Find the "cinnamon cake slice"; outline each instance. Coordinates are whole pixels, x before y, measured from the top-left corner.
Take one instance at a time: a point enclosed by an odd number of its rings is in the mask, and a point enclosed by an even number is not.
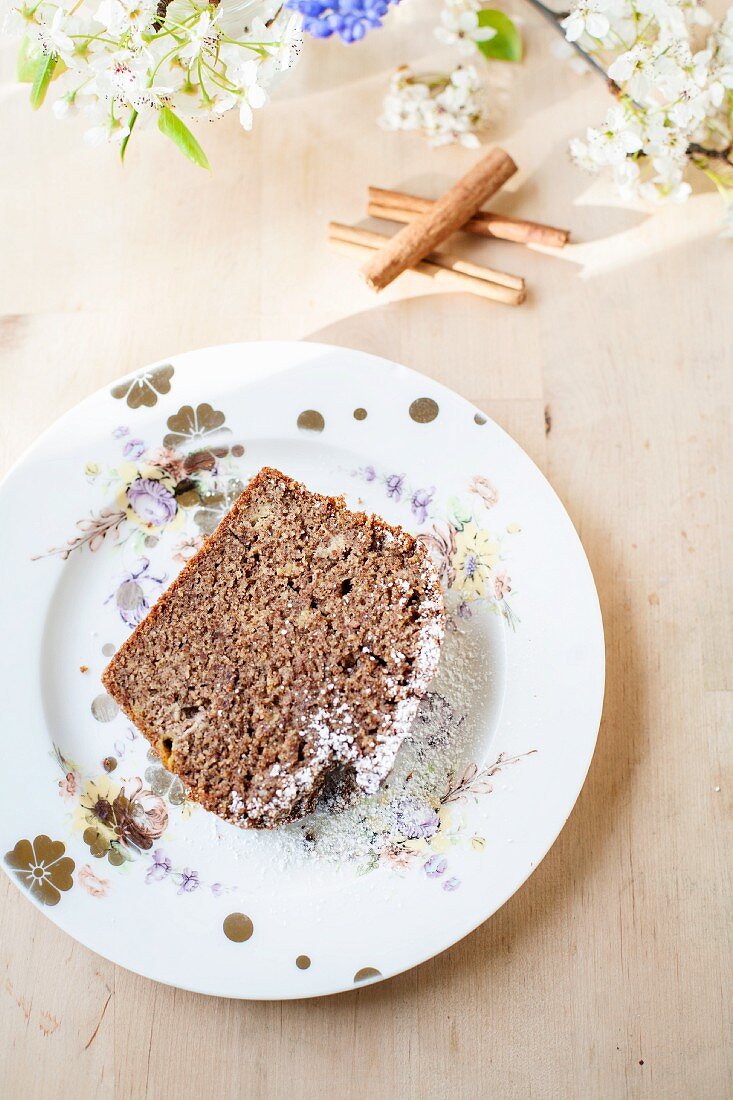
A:
[[[348,511],[342,499],[315,494],[275,469],[265,468],[258,473],[211,536],[112,659],[102,678],[106,688],[155,748],[167,768],[181,777],[194,799],[224,819],[245,827],[273,827],[310,813],[324,788],[350,787],[373,793],[386,777],[437,665],[444,627],[444,608],[438,578],[424,548],[409,534],[377,517]]]

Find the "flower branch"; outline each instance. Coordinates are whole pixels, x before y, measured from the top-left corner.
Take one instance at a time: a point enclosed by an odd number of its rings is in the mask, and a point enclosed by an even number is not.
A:
[[[589,49],[585,48],[577,38],[568,36],[567,31],[570,21],[573,17],[573,11],[557,12],[540,0],[524,0],[532,7],[557,31],[565,37],[571,47],[590,69],[602,78],[612,93],[617,97],[624,97],[623,89],[610,76],[607,70]],[[733,151],[733,142],[729,142],[723,149],[706,146],[697,141],[691,141],[687,147],[687,152],[691,158],[697,156],[730,162]],[[638,104],[633,105],[642,112],[644,107]],[[583,5],[577,4],[576,13]],[[599,5],[599,12],[603,9]]]
[[[254,17],[246,0],[78,0],[67,9],[62,0],[7,0],[3,31],[23,37],[18,60],[18,79],[31,85],[31,105],[40,108],[52,88],[57,91],[52,108],[57,118],[80,113],[90,121],[84,138],[88,144],[117,143],[123,158],[134,126],[138,129],[155,120],[161,133],[195,164],[209,168],[207,158],[184,119],[215,119],[236,108],[245,131],[252,128],[253,112],[268,102],[267,90],[279,71],[291,67],[300,49],[300,19],[277,0],[261,0]]]

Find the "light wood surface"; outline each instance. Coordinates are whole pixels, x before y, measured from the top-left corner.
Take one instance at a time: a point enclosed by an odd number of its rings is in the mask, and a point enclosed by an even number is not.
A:
[[[246,138],[229,118],[203,132],[214,178],[182,161],[154,130],[134,138],[123,171],[112,154],[83,147],[80,126],[29,111],[4,50],[0,96],[3,167],[0,176],[0,465],[5,469],[57,415],[112,378],[157,358],[212,343],[261,338],[312,338],[387,355],[451,385],[501,423],[548,474],[580,532],[597,581],[607,633],[608,690],[598,748],[584,791],[561,837],[531,879],[496,916],[444,955],[389,982],[321,1001],[249,1004],[195,996],[151,983],[99,959],[54,928],[1,875],[0,1095],[14,1098],[319,1098],[721,1098],[731,1095],[731,733],[733,677],[730,600],[731,370],[731,243],[716,238],[720,201],[710,192],[655,217],[620,207],[567,163],[565,141],[604,114],[606,93],[599,80],[578,75],[551,53],[552,34],[517,2],[528,44],[525,66],[493,66],[496,139],[521,167],[491,208],[573,228],[573,244],[559,257],[461,235],[449,251],[527,277],[528,301],[518,311],[464,295],[438,295],[401,281],[377,298],[362,284],[354,260],[328,252],[326,224],[362,218],[368,183],[435,197],[471,165],[476,153],[454,148],[431,152],[415,136],[383,134],[374,125],[388,71],[404,60],[438,62],[420,0],[410,0],[359,50],[308,42],[303,64]]]

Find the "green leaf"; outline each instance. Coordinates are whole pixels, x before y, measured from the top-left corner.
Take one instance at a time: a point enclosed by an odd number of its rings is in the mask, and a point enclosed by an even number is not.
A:
[[[58,58],[53,55],[42,54],[36,63],[35,72],[30,97],[30,102],[33,109],[37,110],[43,104],[47,90],[54,73]]]
[[[356,876],[361,877],[370,873],[377,868],[379,862],[377,856],[372,856],[367,862],[356,870]]]
[[[131,134],[133,128],[138,117],[138,111],[132,108],[128,121],[129,132],[123,139],[120,146],[120,158],[123,163],[124,161],[125,153]]]
[[[449,497],[447,505],[448,520],[457,531],[462,531],[465,526],[471,522],[472,513],[469,507],[457,497]]]
[[[491,27],[497,32],[492,38],[484,42],[477,42],[478,49],[488,58],[517,62],[522,60],[523,49],[521,37],[515,25],[509,17],[501,11],[488,9],[478,11],[478,23],[480,27]]]
[[[163,107],[159,113],[158,124],[159,131],[172,140],[183,154],[195,164],[211,171],[207,157],[197,140],[177,115],[167,107]]]
[[[26,35],[21,43],[16,62],[16,75],[18,82],[32,84],[34,80],[39,58],[39,46]]]

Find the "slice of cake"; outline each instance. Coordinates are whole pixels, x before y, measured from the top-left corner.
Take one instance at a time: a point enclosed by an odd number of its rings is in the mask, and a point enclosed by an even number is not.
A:
[[[108,691],[156,749],[165,765],[183,780],[193,798],[223,818],[245,827],[270,827],[299,818],[312,810],[325,786],[375,792],[389,772],[437,664],[444,627],[444,608],[438,578],[424,548],[410,534],[376,517],[348,511],[342,499],[317,495],[273,468],[261,469],[211,536],[113,658],[102,678]]]

